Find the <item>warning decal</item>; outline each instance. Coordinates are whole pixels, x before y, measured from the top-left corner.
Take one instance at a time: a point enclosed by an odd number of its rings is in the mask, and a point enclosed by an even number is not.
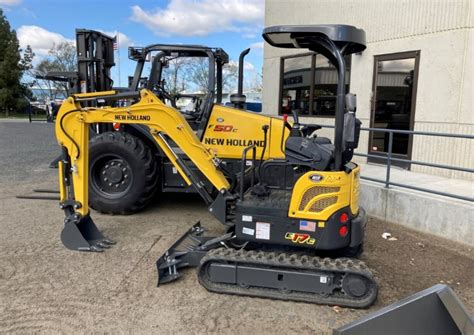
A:
[[[255,237],[258,239],[269,240],[270,238],[270,223],[257,222],[256,225],[256,233]]]

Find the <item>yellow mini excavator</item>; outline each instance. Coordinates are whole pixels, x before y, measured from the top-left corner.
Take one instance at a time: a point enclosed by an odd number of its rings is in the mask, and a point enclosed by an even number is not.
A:
[[[200,140],[183,114],[175,108],[167,105],[150,90],[121,93],[110,91],[71,95],[63,104],[57,116],[56,135],[63,151],[59,166],[60,204],[66,215],[61,240],[68,249],[84,251],[102,251],[115,243],[102,235],[91,218],[88,205],[89,183],[89,132],[91,124],[115,123],[141,125],[187,184],[195,189],[209,206],[209,211],[229,229],[221,236],[205,236],[203,228],[198,222],[157,260],[158,283],[163,284],[180,278],[180,268],[196,266],[200,283],[209,290],[215,292],[363,308],[370,306],[376,299],[378,288],[371,272],[364,263],[354,257],[361,252],[366,224],[365,212],[359,205],[359,167],[351,160],[359,138],[360,122],[355,116],[356,96],[345,92],[346,68],[344,56],[365,50],[365,34],[363,30],[344,25],[319,25],[315,26],[278,26],[266,28],[263,33],[264,40],[274,47],[307,49],[325,55],[338,70],[338,78],[334,144],[327,138],[315,136],[316,125],[301,125],[295,112],[291,123],[285,118],[260,116],[241,110],[219,106],[213,107],[220,113],[218,118],[210,117],[209,124],[217,137],[230,129],[218,121],[229,118],[247,127],[245,132],[253,131],[253,140],[241,146],[241,167],[237,178],[231,180],[222,161],[211,148]],[[123,176],[123,167],[118,159],[107,177]],[[114,101],[133,101],[125,107],[114,107]],[[102,101],[102,107],[84,107],[94,101]],[[238,132],[231,132],[233,141],[240,141]]]

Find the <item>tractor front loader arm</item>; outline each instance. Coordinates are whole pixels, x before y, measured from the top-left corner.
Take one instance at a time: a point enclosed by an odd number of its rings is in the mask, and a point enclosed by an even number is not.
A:
[[[125,107],[81,108],[80,101],[101,98],[114,99],[115,91],[79,94],[70,97],[63,103],[56,120],[56,137],[62,149],[62,158],[59,164],[60,205],[66,215],[64,228],[61,234],[61,240],[66,247],[73,250],[94,251],[101,251],[113,243],[102,235],[90,217],[88,204],[89,156],[88,149],[90,124],[105,123],[139,124],[146,125],[157,144],[172,163],[188,185],[193,185],[208,204],[213,200],[205,188],[203,182],[183,162],[173,149],[169,142],[174,142],[202,173],[217,190],[224,192],[230,188],[228,181],[218,167],[219,162],[212,152],[201,143],[187,122],[179,111],[162,103],[151,91],[144,90],[140,91],[140,101],[130,106]]]

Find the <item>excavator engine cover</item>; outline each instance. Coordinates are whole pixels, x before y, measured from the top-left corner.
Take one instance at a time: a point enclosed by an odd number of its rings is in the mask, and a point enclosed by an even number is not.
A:
[[[285,150],[286,159],[289,163],[308,166],[315,170],[324,171],[328,168],[334,151],[334,147],[327,138],[314,138],[290,136],[286,141]]]

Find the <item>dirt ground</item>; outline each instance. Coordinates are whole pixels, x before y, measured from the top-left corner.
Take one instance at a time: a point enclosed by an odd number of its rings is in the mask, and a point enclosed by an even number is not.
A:
[[[213,232],[224,232],[223,228],[210,216],[202,202],[195,196],[165,196],[145,212],[132,216],[108,216],[92,213],[96,223],[107,236],[118,241],[117,245],[103,253],[82,253],[65,250],[59,239],[63,217],[56,201],[20,200],[14,197],[20,194],[31,194],[32,188],[56,188],[56,170],[48,170],[47,165],[52,157],[46,156],[31,163],[30,174],[22,178],[2,176],[0,187],[0,333],[158,333],[162,334],[187,333],[193,334],[208,333],[304,333],[330,334],[334,329],[406,296],[439,283],[446,283],[451,286],[471,313],[474,312],[474,252],[468,247],[373,219],[369,221],[365,252],[362,258],[373,269],[380,284],[380,292],[376,304],[367,310],[341,309],[338,314],[329,306],[325,306],[214,294],[208,292],[198,284],[194,269],[185,270],[182,280],[156,288],[155,260],[198,219]],[[398,240],[389,242],[381,237],[382,232],[389,232]],[[0,151],[0,170],[5,161]]]

